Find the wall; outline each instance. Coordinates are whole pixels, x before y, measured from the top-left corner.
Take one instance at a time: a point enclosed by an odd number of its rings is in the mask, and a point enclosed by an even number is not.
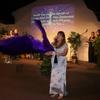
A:
[[[66,40],[71,31],[75,31],[81,34],[82,34],[82,45],[79,49],[78,52],[78,56],[79,60],[86,61],[88,61],[88,44],[86,42],[91,32],[91,31],[95,31],[100,27],[100,23],[98,22],[97,21],[96,17],[92,11],[88,9],[83,1],[84,0],[37,0],[37,1],[30,4],[24,7],[19,9],[13,13],[15,17],[16,22],[16,26],[17,26],[20,32],[27,32],[31,33],[31,22],[32,10],[34,7],[47,5],[62,4],[73,4],[73,5],[75,8],[75,18],[73,26],[72,26],[69,28],[65,27],[65,29],[63,29],[63,30],[66,34]],[[50,43],[53,39],[53,38],[59,30],[62,30],[62,29],[61,26],[58,30],[56,27],[52,30],[54,31],[51,31],[45,28],[47,33],[47,36],[49,37]],[[69,50],[68,55],[68,59],[69,61],[71,56],[70,53],[70,47]],[[88,30],[88,32],[84,33],[86,30],[87,28]]]

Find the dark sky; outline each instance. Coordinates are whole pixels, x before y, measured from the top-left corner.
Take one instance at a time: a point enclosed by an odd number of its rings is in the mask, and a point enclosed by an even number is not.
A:
[[[37,0],[0,0],[0,12],[4,13],[2,12],[6,11],[6,14],[8,12],[9,13],[16,10],[17,9],[26,5],[35,1]]]

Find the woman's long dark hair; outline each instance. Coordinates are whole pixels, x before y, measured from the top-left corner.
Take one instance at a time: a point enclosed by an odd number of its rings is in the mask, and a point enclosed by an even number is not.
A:
[[[59,31],[57,34],[57,35],[61,35],[63,38],[63,40],[60,45],[57,45],[58,42],[56,37],[54,40],[54,41],[53,45],[57,48],[59,48],[60,47],[66,43],[65,34],[63,31]]]

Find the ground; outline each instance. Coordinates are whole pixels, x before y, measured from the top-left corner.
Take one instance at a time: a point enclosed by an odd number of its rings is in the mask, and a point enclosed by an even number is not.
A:
[[[22,59],[18,61],[13,61],[13,63],[11,64],[5,64],[2,59],[0,62],[0,100],[58,100],[56,99],[52,99],[50,98],[48,93],[49,89],[49,77],[44,77],[46,76],[41,75],[40,70],[39,70],[41,62],[38,60],[30,60]],[[79,64],[71,64],[69,61],[68,65],[67,78],[67,89],[69,93],[69,95],[62,100],[99,100],[100,98],[100,69],[96,69],[95,66],[95,64],[90,64],[86,62],[79,62]],[[18,68],[20,69],[15,69]]]

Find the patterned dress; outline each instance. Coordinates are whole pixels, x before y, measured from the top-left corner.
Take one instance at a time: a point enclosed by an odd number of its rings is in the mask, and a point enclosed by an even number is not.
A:
[[[54,53],[51,59],[51,62],[52,66],[51,73],[50,88],[49,93],[52,94],[58,94],[62,93],[63,95],[67,95],[66,86],[66,71],[67,63],[66,56],[57,56],[58,63],[54,63],[55,54]],[[56,49],[55,47],[55,50],[56,52],[63,53],[65,48],[68,48],[67,44],[65,44],[61,47]]]

